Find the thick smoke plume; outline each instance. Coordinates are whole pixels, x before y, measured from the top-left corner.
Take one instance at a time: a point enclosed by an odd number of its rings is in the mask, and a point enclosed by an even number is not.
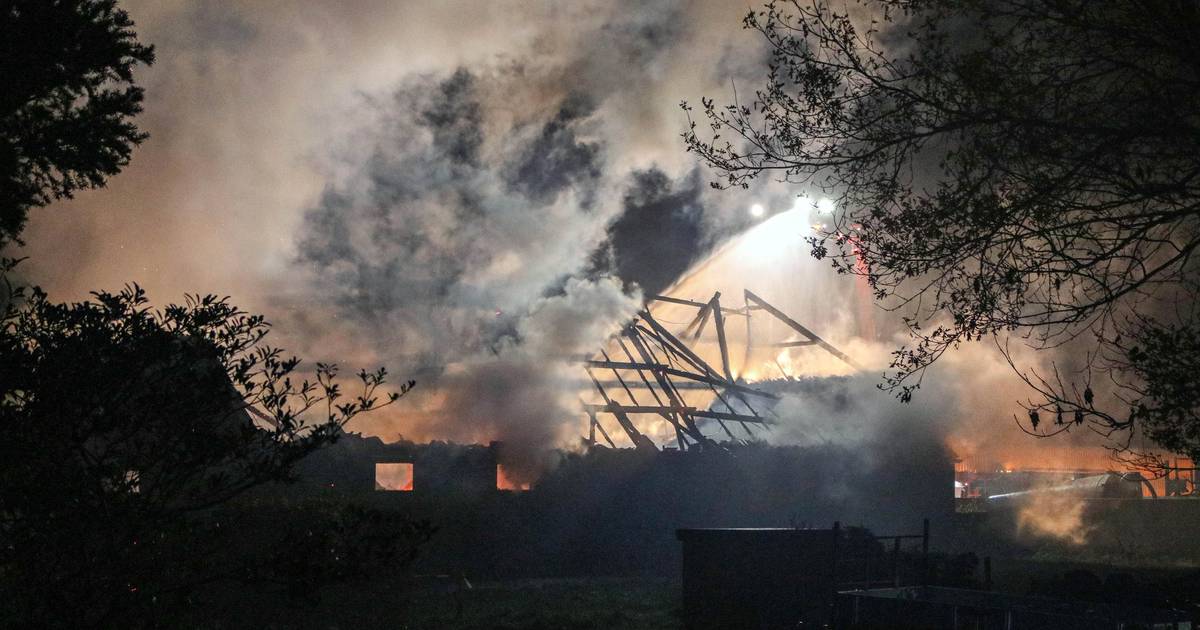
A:
[[[824,444],[853,444],[879,441],[885,436],[912,435],[917,442],[928,439],[944,443],[946,433],[958,413],[959,400],[949,387],[910,404],[901,403],[876,387],[878,380],[872,375],[859,374],[845,377],[811,377],[768,384],[783,396],[773,410],[782,419],[778,428],[770,433],[770,440],[777,443],[806,446]]]
[[[501,459],[520,481],[534,477],[548,448],[573,444],[579,435],[578,370],[567,359],[590,352],[638,309],[642,288],[657,291],[670,283],[736,223],[714,217],[696,169],[631,159],[640,133],[666,102],[649,107],[635,98],[658,88],[653,85],[690,30],[681,6],[662,5],[651,11],[626,7],[591,25],[597,31],[563,57],[496,59],[477,65],[407,77],[385,96],[365,96],[360,125],[335,146],[325,189],[302,223],[296,259],[306,271],[305,290],[276,294],[276,303],[311,351],[385,363],[422,384],[392,416],[376,416],[362,430],[382,436],[504,442]],[[555,33],[535,37],[531,51],[566,46]]]
[[[748,192],[712,192],[678,138],[686,122],[677,103],[761,82],[765,53],[756,37],[737,29],[746,7],[721,0],[690,2],[487,3],[466,12],[460,4],[301,0],[285,8],[221,0],[127,0],[142,38],[157,45],[158,62],[138,78],[149,90],[141,124],[152,136],[110,186],[32,215],[23,271],[61,300],[136,280],[163,303],[185,292],[216,292],[276,323],[275,342],[305,357],[348,365],[387,365],[395,376],[419,381],[413,397],[350,428],[385,438],[507,440],[530,462],[543,447],[569,443],[577,415],[557,416],[574,403],[557,390],[562,365],[543,356],[588,350],[636,307],[638,290],[658,291],[680,274],[717,281],[674,287],[681,296],[707,300],[717,284],[735,307],[740,290],[749,287],[880,373],[895,332],[882,317],[875,336],[864,335],[854,284],[807,257],[801,234],[789,241],[766,229],[755,232],[746,208],[761,202],[771,214],[791,207],[797,191],[765,182]],[[1024,396],[1005,364],[985,347],[952,354],[918,397],[940,414],[931,433],[946,436],[956,455],[1004,465],[1045,446],[1015,431],[1012,402]],[[880,435],[866,420],[845,420],[835,406],[816,416],[799,401],[795,428],[781,427],[782,436],[804,442]],[[846,373],[797,354],[786,367],[793,376]],[[730,245],[742,267],[703,258],[740,231],[750,236]],[[871,406],[844,415],[911,417],[913,410]],[[948,411],[930,388],[939,378],[950,384],[956,407]],[[772,360],[750,380],[781,378]],[[864,382],[857,397],[880,396]]]
[[[563,418],[572,416],[570,390],[562,384],[567,359],[593,345],[636,310],[639,299],[612,276],[571,277],[586,265],[589,253],[602,239],[612,210],[599,206],[603,145],[588,138],[594,107],[584,95],[570,94],[545,112],[545,117],[518,121],[501,121],[483,107],[518,82],[505,72],[482,78],[460,69],[448,77],[405,85],[389,99],[376,104],[375,138],[349,177],[327,189],[318,206],[307,213],[299,260],[311,270],[313,284],[335,307],[340,331],[373,345],[382,358],[429,382],[427,395],[416,397],[423,413],[398,432],[452,439],[499,440],[509,443],[515,472],[536,461],[535,453],[560,443]]]
[[[476,356],[459,364],[439,378],[440,394],[445,400],[434,426],[417,427],[444,438],[467,440],[497,439],[503,442],[499,457],[512,481],[531,482],[544,470],[549,447],[573,441],[579,428],[567,420],[578,416],[577,384],[579,367],[569,359],[591,350],[595,343],[621,324],[637,307],[640,296],[623,294],[618,280],[607,278],[599,281],[569,280],[562,294],[539,300],[517,326],[517,337],[505,339],[494,356]]]

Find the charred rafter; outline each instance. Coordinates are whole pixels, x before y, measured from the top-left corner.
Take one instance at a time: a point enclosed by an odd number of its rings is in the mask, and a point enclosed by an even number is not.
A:
[[[702,430],[700,421],[712,421],[732,440],[739,440],[726,423],[737,423],[748,437],[753,436],[753,427],[765,427],[775,423],[774,413],[768,410],[775,395],[755,389],[735,380],[730,362],[730,347],[725,328],[727,316],[746,316],[746,355],[743,364],[749,361],[751,347],[750,320],[754,313],[761,312],[783,322],[802,338],[759,344],[753,347],[781,348],[814,346],[825,350],[856,369],[861,369],[851,358],[750,291],[745,291],[745,307],[729,308],[721,305],[719,292],[706,302],[655,295],[648,302],[663,302],[696,308],[696,314],[678,335],[672,333],[655,318],[648,307],[608,342],[620,351],[615,361],[606,349],[580,362],[604,403],[600,404],[581,403],[590,420],[588,442],[595,445],[597,430],[609,445],[615,444],[599,418],[610,415],[635,445],[641,448],[657,448],[642,432],[634,418],[650,415],[666,422],[674,429],[679,448],[685,449],[698,445],[710,446],[715,444]],[[685,340],[698,341],[709,321],[713,322],[714,334],[720,353],[720,369],[706,362]],[[693,391],[698,389],[707,390],[713,395],[707,409],[687,403],[681,391]],[[616,401],[610,392],[623,392],[628,402]],[[609,375],[602,381],[595,375],[598,371]]]
[[[688,372],[657,363],[619,362],[594,360],[588,360],[583,363],[588,366],[618,370],[634,370],[652,372],[660,372],[668,375],[691,380],[751,395],[774,399],[779,398],[774,394],[761,391],[720,378]]]
[[[784,313],[750,291],[745,289],[745,296],[748,303],[747,309],[761,309],[772,315],[805,337],[805,341],[820,347],[860,372],[863,368],[851,358],[818,336],[810,330],[795,321]],[[752,302],[753,306],[748,304]]]

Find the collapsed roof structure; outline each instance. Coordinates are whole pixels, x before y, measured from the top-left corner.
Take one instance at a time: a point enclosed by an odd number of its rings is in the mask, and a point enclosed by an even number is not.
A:
[[[580,401],[589,419],[588,444],[596,444],[597,434],[612,447],[617,445],[601,417],[611,417],[636,448],[658,449],[654,439],[646,434],[661,434],[664,422],[680,450],[716,446],[711,434],[718,430],[723,438],[742,443],[778,420],[773,409],[778,395],[749,386],[747,377],[756,358],[773,360],[784,378],[791,378],[773,353],[764,358],[763,349],[776,354],[782,349],[810,347],[822,350],[857,371],[862,368],[850,357],[754,293],[745,289],[741,308],[722,306],[720,291],[704,302],[661,295],[651,295],[642,311],[619,332],[610,337],[599,351],[582,362],[598,398]],[[729,317],[744,318],[744,330],[733,331],[726,328]],[[757,320],[766,320],[768,330],[754,334]],[[704,354],[716,354],[710,359],[714,364],[719,356],[719,369],[706,360]],[[673,334],[666,324],[685,326]],[[777,339],[778,328],[782,328],[787,338]],[[738,366],[735,352],[743,353]],[[731,426],[738,428],[741,437],[736,436]]]

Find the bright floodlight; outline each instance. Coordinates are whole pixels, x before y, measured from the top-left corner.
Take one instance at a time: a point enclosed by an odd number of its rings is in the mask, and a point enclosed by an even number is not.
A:
[[[832,215],[835,210],[835,204],[833,200],[828,198],[821,198],[817,203],[817,208],[820,214]]]
[[[757,223],[745,232],[736,242],[737,257],[754,263],[777,264],[782,260],[791,260],[804,244],[803,238],[809,233],[807,213],[800,211],[791,210],[775,214]]]
[[[753,204],[749,210],[750,214],[754,217],[762,217],[765,212],[765,208],[760,204]]]

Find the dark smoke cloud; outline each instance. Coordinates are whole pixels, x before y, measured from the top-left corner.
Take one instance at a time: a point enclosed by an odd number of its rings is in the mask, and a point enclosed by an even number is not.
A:
[[[452,76],[442,82],[436,91],[437,95],[421,114],[420,122],[433,132],[433,144],[444,157],[452,162],[478,167],[479,151],[483,141],[481,106],[474,92],[474,78],[465,68],[459,68]]]
[[[441,100],[477,108],[479,113],[418,109],[452,156],[482,158],[482,138],[473,136],[473,119],[524,128],[523,143],[543,135],[549,149],[578,165],[570,174],[538,172],[535,152],[509,161],[507,174],[536,197],[561,184],[554,177],[610,179],[656,162],[674,176],[692,167],[679,148],[679,100],[713,92],[728,79],[715,70],[715,52],[732,50],[729,40],[749,41],[736,29],[742,8],[719,2],[524,3],[503,1],[466,8],[457,3],[350,0],[336,3],[302,0],[281,7],[227,0],[124,0],[144,40],[157,44],[158,63],[138,74],[147,91],[146,111],[138,121],[151,135],[130,166],[107,187],[34,214],[27,235],[30,272],[52,293],[66,299],[84,298],[90,290],[137,281],[162,300],[189,291],[228,293],[243,306],[278,320],[280,296],[295,304],[306,299],[295,287],[295,231],[305,211],[320,205],[320,199],[360,162],[354,144],[372,144],[375,125],[387,125],[376,109],[396,88],[439,89],[419,77],[449,77],[461,66],[475,79],[444,87],[466,91],[484,89],[484,97],[472,103],[452,97]],[[593,206],[615,203],[598,190]],[[70,261],[54,254],[71,250]]]
[[[518,162],[506,177],[510,186],[535,201],[544,203],[565,188],[574,187],[586,191],[582,200],[586,208],[592,204],[592,193],[601,176],[601,147],[599,143],[582,141],[578,136],[577,125],[595,111],[586,96],[571,93],[554,117],[540,126],[540,131],[518,158]]]
[[[706,253],[711,246],[702,223],[704,208],[701,198],[702,182],[697,170],[677,182],[671,180],[666,173],[656,168],[631,173],[628,188],[623,197],[623,211],[609,227],[607,243],[594,255],[596,268],[610,269],[625,282],[639,285],[646,294],[660,293]]]
[[[604,238],[607,211],[594,205],[602,185],[603,144],[585,139],[593,106],[572,93],[538,119],[536,111],[510,126],[483,106],[495,94],[512,90],[514,78],[504,70],[482,75],[461,68],[447,76],[431,76],[408,82],[387,99],[377,101],[371,143],[341,181],[328,187],[319,204],[306,213],[299,249],[300,262],[311,271],[314,292],[352,337],[370,339],[383,359],[425,380],[426,392],[417,395],[421,413],[400,419],[402,432],[463,440],[504,440],[506,464],[516,478],[532,479],[540,465],[541,452],[564,440],[565,421],[577,414],[567,358],[588,350],[634,311],[639,300],[603,274],[586,279],[573,277],[585,265],[588,246]]]
[[[332,300],[346,316],[370,329],[391,323],[387,317],[398,312],[466,308],[488,316],[488,322],[476,320],[473,332],[455,327],[456,338],[441,348],[459,348],[440,360],[452,360],[474,351],[491,340],[480,336],[490,321],[522,307],[557,275],[577,267],[575,248],[549,249],[543,245],[564,235],[554,229],[597,223],[588,216],[586,200],[595,196],[598,184],[600,144],[579,142],[575,134],[586,113],[574,102],[565,103],[534,137],[525,139],[522,129],[494,130],[486,138],[481,103],[481,80],[461,68],[448,77],[410,83],[378,105],[380,124],[373,131],[375,142],[348,181],[326,189],[318,206],[307,212],[299,244],[299,260],[316,274],[323,299]]]

